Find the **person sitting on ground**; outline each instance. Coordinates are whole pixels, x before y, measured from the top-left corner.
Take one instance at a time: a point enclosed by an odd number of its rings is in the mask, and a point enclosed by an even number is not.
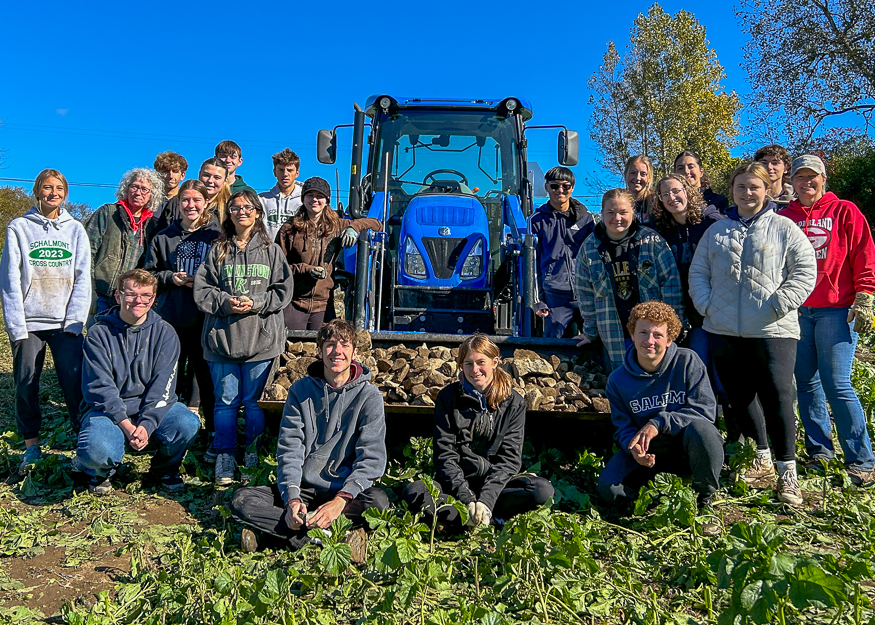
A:
[[[310,542],[306,532],[311,528],[328,528],[342,513],[357,525],[363,524],[362,514],[369,509],[385,510],[390,505],[386,493],[373,485],[384,473],[387,463],[385,415],[382,396],[372,381],[372,373],[368,367],[357,361],[356,334],[353,323],[337,318],[322,327],[317,334],[318,360],[310,365],[307,375],[290,386],[283,413],[277,448],[277,485],[245,487],[236,491],[231,502],[231,513],[242,523],[264,534],[282,539],[295,550]],[[242,532],[241,545],[245,551],[255,551],[260,537],[248,527]]]
[[[592,215],[582,203],[572,197],[575,181],[573,171],[564,167],[554,167],[545,174],[545,187],[550,200],[536,210],[531,222],[532,234],[537,237],[536,252],[539,265],[537,275],[539,299],[536,305],[536,315],[544,319],[544,336],[548,338],[561,338],[568,331],[572,337],[577,333],[582,322],[576,299],[573,292],[574,260],[583,242],[594,230],[594,220]]]
[[[156,213],[154,229],[155,234],[160,232],[175,221],[181,219],[182,215],[179,206],[179,185],[184,180],[188,167],[187,160],[181,155],[171,150],[158,154],[154,162],[153,167],[158,174],[163,178],[164,184],[165,199],[160,208]]]
[[[297,154],[286,147],[282,152],[272,155],[273,171],[277,184],[269,191],[258,195],[264,207],[265,215],[265,225],[272,240],[276,240],[280,228],[297,213],[302,204],[302,196],[303,184],[297,181],[300,173],[300,159]]]
[[[200,420],[175,396],[176,366],[180,351],[179,341],[173,328],[151,309],[157,289],[157,278],[143,269],[135,269],[122,274],[115,297],[118,306],[99,316],[85,337],[82,373],[83,413],[73,470],[90,476],[89,491],[100,496],[113,491],[110,479],[122,462],[126,442],[133,451],[143,451],[152,441],[158,448],[147,477],[148,481],[172,492],[183,490],[184,484],[179,472],[182,461],[200,426]]]
[[[641,486],[659,471],[685,475],[691,473],[700,506],[710,505],[712,494],[718,489],[718,480],[724,459],[722,438],[716,427],[716,401],[709,382],[706,368],[694,351],[676,346],[675,342],[681,330],[681,323],[673,308],[662,302],[650,301],[635,306],[630,313],[628,327],[633,343],[626,353],[623,366],[610,374],[606,390],[611,406],[611,419],[616,429],[614,437],[620,448],[607,464],[599,478],[598,492],[609,503],[633,499]]]
[[[604,349],[604,366],[608,372],[623,366],[624,354],[631,342],[626,328],[631,309],[638,303],[654,300],[663,301],[671,305],[683,321],[683,298],[680,276],[671,250],[664,239],[653,230],[640,224],[635,215],[633,197],[626,189],[613,189],[606,192],[602,199],[602,220],[584,243],[576,259],[575,274],[575,290],[584,324],[578,346],[588,344],[601,337]]]
[[[447,530],[462,530],[461,517],[456,508],[446,505],[448,494],[468,507],[467,527],[488,526],[494,520],[498,525],[518,514],[532,510],[549,502],[555,491],[548,479],[520,474],[525,425],[526,403],[522,396],[512,389],[510,375],[500,367],[500,354],[497,346],[485,335],[473,335],[461,344],[457,361],[460,372],[459,381],[450,384],[440,391],[435,401],[433,450],[436,484],[440,493],[437,514],[439,523]],[[424,482],[416,481],[405,486],[401,497],[413,512],[423,512],[428,519],[434,519],[435,503]]]

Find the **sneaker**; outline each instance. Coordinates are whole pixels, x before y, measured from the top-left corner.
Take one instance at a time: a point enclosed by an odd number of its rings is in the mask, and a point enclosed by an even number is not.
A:
[[[257,536],[251,529],[243,528],[241,535],[241,539],[240,543],[242,551],[246,553],[253,553],[258,549]]]
[[[831,460],[830,458],[820,457],[810,457],[804,464],[804,468],[808,471],[813,471],[818,470],[823,471],[823,461],[828,465]]]
[[[152,483],[162,490],[173,493],[182,492],[185,488],[185,483],[182,477],[178,473],[171,475],[166,475],[159,477],[148,475],[147,476],[145,481]]]
[[[787,470],[782,473],[778,479],[776,488],[778,500],[793,506],[800,506],[803,502],[803,497],[802,493],[795,470]]]
[[[94,476],[90,478],[88,488],[89,492],[95,495],[101,496],[110,494],[113,490],[109,475],[106,477],[100,477]]]
[[[255,452],[246,452],[244,456],[244,468],[249,469],[254,468],[258,463],[258,454]]]
[[[770,458],[766,459],[760,456],[756,456],[751,466],[746,470],[742,476],[742,480],[748,484],[754,484],[758,482],[765,481],[771,482],[775,480],[776,476],[776,472],[773,464]]]
[[[217,457],[218,455],[213,445],[213,441],[211,440],[209,445],[205,451],[203,456],[203,460],[207,463],[212,464],[216,463]]]
[[[33,445],[26,448],[25,452],[23,453],[21,462],[18,469],[18,474],[21,476],[25,476],[28,472],[30,466],[38,461],[42,456],[42,455],[39,445]]]
[[[218,486],[225,486],[230,484],[234,481],[234,477],[236,468],[236,462],[233,454],[221,453],[217,455],[215,466],[215,476],[214,483]]]
[[[349,545],[351,549],[351,560],[353,564],[364,564],[367,560],[367,534],[363,528],[357,528],[348,532],[344,538],[343,542]]]
[[[868,470],[855,467],[848,467],[846,471],[852,483],[859,487],[864,487],[875,483],[875,470],[869,468]]]

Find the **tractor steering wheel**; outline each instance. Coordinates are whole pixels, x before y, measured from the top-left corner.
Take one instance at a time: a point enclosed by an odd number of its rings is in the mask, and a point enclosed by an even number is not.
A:
[[[454,169],[437,169],[425,175],[423,179],[423,185],[430,185],[437,181],[435,177],[436,174],[452,174],[459,177],[463,185],[468,186],[468,180],[464,174]],[[432,183],[427,182],[431,177]]]

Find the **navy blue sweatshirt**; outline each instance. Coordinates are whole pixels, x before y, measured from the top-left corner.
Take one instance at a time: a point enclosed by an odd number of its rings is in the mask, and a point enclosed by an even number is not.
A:
[[[220,228],[213,217],[206,225],[192,232],[184,230],[181,225],[181,220],[174,221],[171,225],[154,236],[150,244],[144,268],[158,278],[159,294],[154,308],[163,318],[177,328],[198,328],[202,326],[204,316],[195,303],[193,286],[177,286],[172,279],[174,273],[183,271],[193,277],[204,260],[211,246],[220,235]]]
[[[629,445],[640,428],[649,423],[657,429],[660,435],[677,435],[695,419],[704,419],[715,424],[716,416],[716,401],[709,382],[706,368],[696,353],[686,348],[678,348],[675,343],[671,343],[658,370],[651,374],[638,365],[636,347],[631,345],[624,356],[624,366],[613,371],[609,377],[606,390],[611,407],[611,419],[616,429],[614,438],[622,450],[629,454]]]
[[[538,237],[536,246],[538,265],[537,277],[539,293],[546,291],[571,293],[573,289],[574,273],[574,260],[584,240],[593,232],[594,226],[593,216],[583,204],[571,197],[569,211],[556,211],[548,202],[536,210],[531,221],[531,233]]]
[[[666,241],[670,247],[680,274],[684,298],[684,305],[688,320],[693,328],[701,328],[704,319],[696,310],[689,292],[688,278],[690,265],[699,242],[706,231],[715,222],[725,218],[723,214],[712,205],[707,205],[703,211],[703,219],[699,224],[693,225],[676,223],[672,218],[670,227],[663,227],[662,223],[651,224]]]
[[[138,326],[132,326],[120,319],[118,307],[114,307],[106,313],[98,316],[98,321],[87,333],[84,343],[84,356],[82,370],[83,418],[91,416],[107,416],[117,424],[129,418],[136,426],[143,426],[151,436],[177,398],[175,394],[177,361],[180,353],[180,344],[175,330],[155,312],[150,310],[144,322]]]

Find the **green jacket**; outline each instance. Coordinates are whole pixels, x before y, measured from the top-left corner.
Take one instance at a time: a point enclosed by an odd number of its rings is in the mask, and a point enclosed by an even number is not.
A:
[[[151,218],[134,234],[130,220],[123,206],[118,203],[109,203],[101,206],[85,220],[84,226],[90,242],[92,257],[92,276],[95,294],[111,297],[116,290],[119,276],[128,271],[143,266],[145,254],[152,234],[152,227],[155,220]]]
[[[245,182],[241,175],[235,175],[235,182],[230,186],[230,190],[232,194],[238,191],[246,189],[253,193],[257,198],[258,194],[257,191],[246,183]]]

